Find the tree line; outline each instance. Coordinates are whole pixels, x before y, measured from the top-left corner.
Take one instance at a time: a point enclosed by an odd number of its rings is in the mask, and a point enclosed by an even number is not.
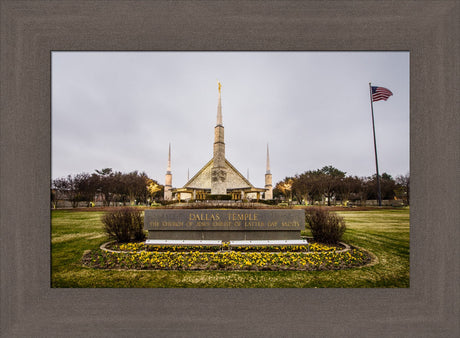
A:
[[[53,180],[51,190],[51,201],[54,206],[61,201],[66,200],[70,202],[72,207],[76,207],[82,202],[86,202],[88,206],[98,201],[104,206],[120,204],[149,204],[155,201],[163,201],[164,186],[160,184],[156,180],[149,178],[145,172],[134,171],[129,173],[122,173],[118,171],[114,171],[110,168],[105,168],[91,173],[81,173]],[[376,175],[368,177],[347,176],[346,173],[332,166],[326,166],[320,169],[305,171],[304,173],[285,178],[276,184],[273,193],[274,200],[285,200],[311,204],[326,203],[330,205],[339,201],[342,205],[349,202],[364,205],[367,200],[377,200],[377,182]],[[391,175],[384,173],[380,176],[381,194],[382,200],[390,200],[397,199],[402,200],[404,204],[409,205],[410,185],[410,174],[397,176],[394,180]]]
[[[58,201],[65,200],[71,201],[72,207],[77,207],[80,202],[86,202],[88,207],[97,201],[102,202],[103,206],[115,205],[115,203],[128,204],[148,204],[163,197],[164,186],[160,185],[156,180],[149,178],[145,172],[134,171],[129,173],[116,172],[109,168],[104,168],[91,174],[87,173],[80,173],[78,174],[56,179],[52,181],[51,200],[55,206]]]
[[[324,166],[323,168],[315,170],[310,170],[292,177],[287,177],[275,185],[274,192],[274,198],[290,200],[294,200],[302,204],[306,202],[309,204],[326,203],[329,205],[335,201],[348,202],[363,204],[368,200],[377,200],[377,179],[376,175],[369,177],[346,176],[346,173],[332,166]],[[383,173],[380,177],[381,193],[382,200],[394,200],[395,198],[403,201],[407,206],[409,203],[409,188],[410,178],[409,174],[399,176],[395,179],[387,173]]]

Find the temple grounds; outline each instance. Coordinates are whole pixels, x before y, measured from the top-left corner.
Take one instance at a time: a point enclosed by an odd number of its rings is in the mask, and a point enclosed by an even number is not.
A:
[[[258,288],[277,287],[405,287],[409,287],[409,209],[394,208],[396,209],[343,210],[337,212],[346,219],[347,229],[343,238],[345,243],[371,253],[373,258],[372,263],[359,267],[350,267],[341,270],[329,269],[317,271],[306,269],[287,269],[283,271],[272,271],[268,269],[243,269],[235,271],[230,270],[226,271],[209,269],[199,271],[175,270],[132,270],[124,268],[100,269],[88,267],[82,264],[82,257],[88,250],[95,251],[104,243],[109,241],[104,232],[100,219],[104,212],[103,210],[52,210],[51,243],[52,256],[51,267],[51,287],[215,287]],[[308,230],[301,234],[309,236]]]

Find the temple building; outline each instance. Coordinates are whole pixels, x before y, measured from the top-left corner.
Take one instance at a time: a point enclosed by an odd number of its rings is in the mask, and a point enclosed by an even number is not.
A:
[[[270,172],[269,155],[269,150],[267,144],[267,156],[265,180],[265,188],[255,188],[225,157],[224,128],[222,118],[221,91],[221,84],[218,82],[218,90],[217,121],[214,132],[213,158],[206,163],[203,168],[196,173],[182,188],[172,188],[171,155],[171,146],[169,146],[168,165],[165,180],[164,200],[170,200],[174,199],[181,200],[205,200],[214,197],[220,197],[225,195],[233,200],[258,199],[273,199],[272,176]]]

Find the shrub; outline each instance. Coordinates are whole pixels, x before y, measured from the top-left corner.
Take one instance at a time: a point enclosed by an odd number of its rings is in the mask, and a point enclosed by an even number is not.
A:
[[[110,238],[115,239],[119,242],[128,242],[132,240],[141,241],[146,238],[143,228],[143,220],[142,211],[135,208],[122,208],[118,209],[115,209],[108,212],[102,216],[102,222],[104,226],[104,229]]]
[[[232,198],[232,196],[231,195],[219,194],[221,195],[215,194],[216,195],[208,194],[206,196],[207,201],[208,200],[231,200]]]
[[[278,203],[278,201],[276,200],[266,200],[260,199],[259,202],[260,203],[268,205],[277,205]]]
[[[178,201],[176,200],[160,200],[159,203],[164,206],[166,206],[178,203]]]
[[[334,213],[330,213],[327,209],[321,208],[308,208],[305,210],[306,216],[306,223],[311,230],[314,240],[318,242],[330,244],[335,244],[340,241],[346,229],[345,220],[341,217]]]

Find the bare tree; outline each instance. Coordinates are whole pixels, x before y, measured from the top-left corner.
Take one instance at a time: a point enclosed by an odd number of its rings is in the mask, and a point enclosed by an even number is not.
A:
[[[406,175],[401,175],[396,177],[396,186],[395,193],[396,197],[403,200],[406,205],[409,205],[410,197],[410,176],[408,172]]]
[[[331,200],[339,193],[339,189],[341,181],[345,176],[345,172],[343,172],[338,169],[331,166],[326,166],[319,170],[317,183],[322,194],[326,197],[328,202],[328,206],[332,205],[331,204]]]
[[[97,191],[102,194],[103,198],[103,202],[104,206],[109,206],[113,199],[115,195],[115,184],[114,175],[112,168],[105,168],[101,170],[95,170],[98,175]]]

